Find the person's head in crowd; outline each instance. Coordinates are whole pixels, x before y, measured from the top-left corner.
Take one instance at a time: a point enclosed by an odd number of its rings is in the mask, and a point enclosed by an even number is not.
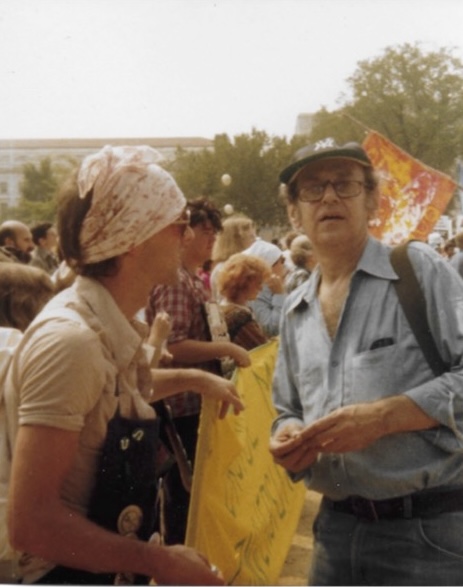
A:
[[[316,263],[312,245],[309,238],[305,235],[300,234],[292,240],[290,248],[290,255],[292,261],[296,267],[304,268],[310,271],[312,270]]]
[[[257,239],[253,244],[244,251],[245,254],[256,256],[266,262],[271,268],[273,274],[283,278],[287,270],[286,271],[285,261],[282,250],[277,246],[262,239]]]
[[[57,232],[55,226],[50,222],[43,222],[35,225],[31,228],[32,238],[35,245],[42,248],[52,252],[56,252],[57,242]]]
[[[211,259],[212,250],[218,234],[222,231],[221,211],[216,207],[214,203],[204,197],[199,197],[195,199],[188,201],[187,208],[190,215],[190,225],[194,238],[187,241],[186,240],[182,255],[183,267],[195,274],[202,267],[205,262]]]
[[[188,201],[187,207],[190,212],[190,226],[193,230],[195,226],[202,225],[206,225],[215,231],[216,234],[222,230],[222,216],[221,212],[212,201],[205,197],[202,196]]]
[[[228,303],[244,304],[248,301],[256,298],[266,280],[271,276],[271,269],[268,263],[256,256],[242,253],[238,253],[231,256],[224,264],[218,278],[218,288],[221,295]]]
[[[212,259],[215,264],[223,262],[228,259],[231,255],[242,251],[249,247],[254,242],[256,238],[255,224],[251,219],[243,215],[236,215],[226,218],[223,222],[223,229],[219,234],[214,246],[212,254]]]
[[[141,258],[135,259],[135,250],[143,256],[143,267],[139,268],[139,279],[149,283],[148,292],[155,282],[176,283],[181,250],[174,238],[179,229],[183,235],[189,226],[189,215],[186,210],[186,199],[170,174],[159,166],[160,155],[149,146],[106,146],[101,151],[84,159],[76,178],[70,180],[61,193],[58,211],[58,229],[61,252],[66,262],[76,274],[103,280],[117,276],[122,264],[142,262]],[[154,238],[171,227],[176,228],[175,233],[166,232],[166,238],[159,241],[158,248],[154,249]],[[148,253],[152,253],[150,263],[146,262]],[[174,247],[168,246],[172,236]]]
[[[292,241],[299,235],[300,235],[300,232],[293,230],[289,230],[281,239],[281,244],[283,249],[286,250],[290,250]]]
[[[0,326],[14,328],[24,331],[43,307],[53,296],[55,292],[54,285],[49,275],[44,270],[18,263],[0,263]]]
[[[329,239],[329,231],[325,230],[329,222],[337,222],[336,214],[340,210],[333,210],[333,205],[328,205],[326,195],[328,193],[358,208],[359,214],[355,214],[355,219],[361,226],[361,230],[355,231],[358,247],[368,238],[368,223],[374,216],[379,200],[378,177],[368,156],[362,146],[356,143],[350,143],[340,146],[335,143],[333,139],[326,139],[315,144],[304,147],[296,152],[291,163],[280,174],[280,181],[284,184],[289,216],[293,226],[297,230],[304,229],[315,247],[319,238]],[[344,223],[345,231],[336,230],[338,246],[345,246],[352,236],[350,223]],[[330,181],[320,181],[326,177],[335,178]],[[320,202],[325,202],[322,211]],[[342,228],[338,221],[337,228]],[[341,239],[346,240],[341,245]],[[321,213],[324,218],[319,218]]]
[[[183,255],[187,265],[196,266],[202,266],[204,262],[211,258],[214,245],[218,235],[222,229],[222,213],[213,202],[202,196],[188,201],[187,208],[190,214],[190,227],[194,234],[193,242],[189,246],[185,248]]]
[[[34,249],[34,245],[31,232],[28,226],[22,222],[14,220],[7,220],[0,225],[0,246],[4,247],[16,257],[19,262],[28,263],[31,257],[31,253]]]
[[[451,239],[447,240],[444,246],[444,256],[449,259],[450,259],[454,256],[457,251],[457,247],[456,243],[455,238],[449,238]]]

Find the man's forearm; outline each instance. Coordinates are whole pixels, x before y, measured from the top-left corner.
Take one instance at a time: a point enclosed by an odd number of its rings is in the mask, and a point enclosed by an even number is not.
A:
[[[383,410],[383,420],[385,428],[385,435],[393,434],[403,432],[422,430],[429,429],[439,425],[439,422],[428,415],[412,400],[405,395],[400,395],[376,401],[375,403],[379,409]]]

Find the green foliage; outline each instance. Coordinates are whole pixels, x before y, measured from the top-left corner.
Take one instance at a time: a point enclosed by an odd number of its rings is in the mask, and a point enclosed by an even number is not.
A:
[[[348,80],[351,92],[350,97],[344,96],[341,107],[331,114],[324,108],[314,115],[314,127],[311,136],[312,142],[331,135],[342,143],[348,140],[362,141],[365,130],[353,121],[359,121],[366,127],[379,132],[410,154],[426,164],[445,173],[452,173],[455,160],[463,151],[463,63],[452,55],[452,51],[448,49],[425,53],[421,49],[419,43],[412,45],[408,44],[386,48],[381,56],[359,62],[357,69]]]
[[[8,209],[6,218],[19,220],[28,225],[32,225],[39,222],[46,221],[54,222],[56,215],[56,204],[54,200],[50,200],[45,202],[32,202],[22,198],[18,206],[12,209]]]
[[[23,179],[20,185],[21,198],[18,206],[7,210],[7,218],[20,220],[30,225],[37,222],[47,221],[54,222],[56,217],[57,195],[60,186],[67,175],[77,164],[76,160],[70,157],[57,161],[52,161],[50,157],[46,157],[37,164],[27,162],[23,167]]]
[[[279,189],[278,174],[288,162],[296,149],[306,142],[305,138],[295,137],[289,142],[285,138],[270,137],[264,132],[253,129],[251,134],[236,135],[232,141],[226,134],[216,135],[214,139],[213,150],[205,149],[198,152],[188,152],[178,149],[176,160],[169,167],[180,187],[188,199],[203,195],[208,197],[220,207],[230,203],[237,212],[245,214],[254,220],[258,226],[287,226],[286,210],[278,197]],[[225,173],[231,176],[231,184],[227,186],[220,180]]]
[[[20,185],[21,194],[23,199],[30,203],[46,202],[52,199],[56,193],[57,185],[57,180],[54,175],[51,160],[48,156],[40,161],[37,167],[34,163],[26,163],[23,167],[23,172],[24,178]]]

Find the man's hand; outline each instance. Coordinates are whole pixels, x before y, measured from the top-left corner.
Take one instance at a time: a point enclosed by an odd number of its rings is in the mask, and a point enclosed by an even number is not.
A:
[[[275,463],[280,465],[290,472],[295,473],[301,472],[313,464],[317,457],[318,451],[306,446],[302,441],[301,434],[303,429],[302,424],[290,423],[281,428],[270,440],[270,444],[269,448]]]
[[[340,408],[313,423],[305,428],[300,435],[302,443],[307,449],[314,450],[324,453],[341,453],[362,450],[384,436],[402,432],[432,428],[438,423],[425,414],[412,400],[402,395],[388,398],[369,403],[356,404]]]

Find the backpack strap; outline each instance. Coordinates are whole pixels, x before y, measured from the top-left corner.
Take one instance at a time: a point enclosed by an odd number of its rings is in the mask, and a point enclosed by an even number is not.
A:
[[[447,371],[448,367],[444,362],[438,350],[427,320],[426,301],[424,294],[417,278],[408,254],[407,248],[409,243],[407,242],[392,249],[390,256],[392,266],[399,277],[399,279],[393,282],[400,303],[411,328],[429,365],[436,377]]]

